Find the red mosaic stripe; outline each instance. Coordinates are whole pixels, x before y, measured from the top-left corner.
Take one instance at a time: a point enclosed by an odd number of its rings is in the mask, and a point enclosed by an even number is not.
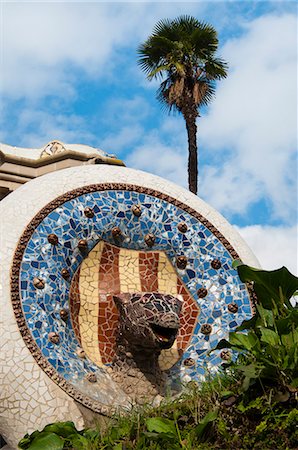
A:
[[[120,292],[119,265],[119,257],[120,249],[105,243],[103,249],[99,266],[99,306],[98,329],[98,341],[99,349],[103,364],[111,362],[115,354],[115,351],[117,328],[119,317],[118,311],[111,296]]]
[[[79,267],[73,278],[71,283],[69,297],[69,302],[70,316],[75,334],[81,346],[81,339],[79,323],[78,318],[79,318],[80,302],[79,277],[80,279],[80,269]]]
[[[184,350],[188,345],[191,339],[197,319],[199,312],[198,306],[192,298],[179,278],[177,276],[177,294],[182,295],[183,299],[183,306],[182,313],[180,317],[180,327],[179,334],[177,338],[177,343],[178,349]]]
[[[139,252],[139,268],[141,288],[141,292],[158,292],[158,273],[159,253],[155,252]]]

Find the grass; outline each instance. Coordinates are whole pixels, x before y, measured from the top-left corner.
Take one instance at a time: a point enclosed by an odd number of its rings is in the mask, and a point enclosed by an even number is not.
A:
[[[250,394],[242,392],[240,383],[229,376],[222,374],[198,386],[193,382],[188,385],[185,393],[177,399],[164,401],[160,406],[153,408],[148,405],[141,407],[134,408],[129,414],[114,416],[106,430],[96,430],[86,429],[78,432],[71,422],[55,424],[41,432],[35,432],[33,436],[26,436],[20,443],[20,448],[32,450],[60,450],[64,449],[87,450],[174,450],[178,449],[191,450],[212,450],[220,449],[247,450],[258,449],[291,450],[298,449],[298,415],[297,394],[293,393],[286,401],[280,402],[274,401],[269,388],[261,395],[256,395],[251,388]],[[60,437],[60,445],[56,438],[56,446],[50,446],[53,432]],[[40,436],[44,439],[50,439],[48,447],[46,440],[42,440],[42,447],[38,443]],[[69,427],[68,431],[62,431],[66,429],[66,423]],[[48,436],[44,434],[50,431]]]

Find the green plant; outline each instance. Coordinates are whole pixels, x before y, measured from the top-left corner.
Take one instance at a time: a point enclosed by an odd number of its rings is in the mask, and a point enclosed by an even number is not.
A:
[[[152,34],[138,49],[140,67],[146,73],[149,80],[158,79],[163,80],[157,92],[157,99],[169,110],[174,109],[181,113],[185,121],[188,137],[188,148],[189,152],[188,167],[188,179],[190,191],[196,194],[197,190],[198,169],[197,165],[197,142],[196,138],[197,132],[196,120],[199,115],[199,108],[209,103],[215,94],[215,82],[227,76],[227,64],[215,55],[218,47],[218,40],[216,31],[211,25],[200,22],[195,18],[190,16],[182,16],[172,20],[161,20],[155,26]]]
[[[230,348],[237,351],[239,355],[236,362],[231,362],[226,365],[233,371],[242,375],[242,384],[244,391],[258,383],[262,389],[270,386],[274,388],[276,400],[287,400],[290,392],[297,391],[298,385],[298,308],[290,301],[298,288],[298,278],[291,274],[285,267],[272,271],[266,271],[252,268],[243,264],[235,263],[239,276],[243,282],[253,282],[253,288],[257,298],[255,314],[252,319],[243,322],[235,331],[229,333],[229,340],[221,340],[215,349]]]
[[[26,450],[60,450],[64,449],[85,450],[94,450],[97,448],[96,444],[99,438],[99,431],[87,429],[86,430],[78,431],[73,422],[57,422],[46,426],[41,432],[36,431],[31,434],[26,434],[23,439],[19,443],[19,448]]]

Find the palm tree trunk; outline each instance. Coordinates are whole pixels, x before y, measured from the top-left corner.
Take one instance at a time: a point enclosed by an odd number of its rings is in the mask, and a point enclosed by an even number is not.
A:
[[[186,122],[186,126],[188,137],[188,148],[189,152],[188,159],[188,180],[189,190],[196,195],[198,188],[198,165],[197,142],[197,137],[196,139],[197,132],[197,128],[196,121],[197,113],[195,114],[188,114],[184,116]]]

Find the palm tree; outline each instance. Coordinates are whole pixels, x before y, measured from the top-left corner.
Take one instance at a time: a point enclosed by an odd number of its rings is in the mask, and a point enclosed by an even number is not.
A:
[[[172,20],[161,20],[155,26],[152,34],[138,49],[139,58],[138,62],[142,70],[146,73],[149,80],[158,78],[162,81],[157,93],[157,98],[169,111],[176,110],[182,114],[185,120],[188,137],[188,176],[189,190],[197,195],[198,175],[197,134],[196,120],[199,115],[199,108],[209,103],[215,94],[215,82],[227,76],[227,63],[215,55],[218,47],[217,32],[211,25],[201,22],[190,16],[182,16]]]

